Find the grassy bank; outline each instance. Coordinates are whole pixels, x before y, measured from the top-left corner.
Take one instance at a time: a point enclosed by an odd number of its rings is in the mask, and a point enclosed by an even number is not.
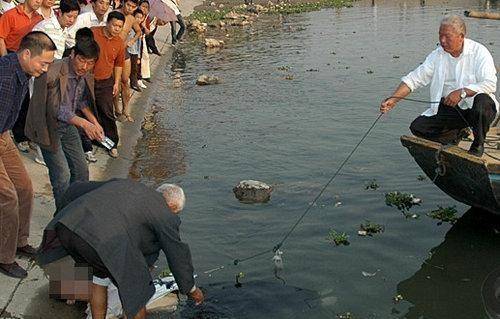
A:
[[[244,5],[241,1],[229,0],[223,0],[217,1],[208,0],[201,5],[195,8],[195,10],[189,17],[190,20],[198,20],[204,23],[208,23],[216,21],[223,20],[225,15],[232,11],[241,14],[256,11],[265,14],[290,14],[314,11],[326,8],[335,8],[348,7],[352,6],[354,0],[322,0],[318,1],[308,0],[292,0],[275,2],[271,1],[260,0],[254,1],[254,5]]]

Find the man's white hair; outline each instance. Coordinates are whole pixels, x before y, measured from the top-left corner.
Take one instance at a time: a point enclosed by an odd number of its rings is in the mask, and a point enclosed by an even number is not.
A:
[[[441,26],[451,26],[456,32],[465,36],[466,34],[466,26],[465,22],[460,16],[456,15],[451,15],[444,17],[441,21]]]
[[[184,208],[185,202],[185,195],[183,189],[177,185],[174,184],[164,183],[155,190],[161,193],[162,193],[167,203],[176,204],[180,211]]]

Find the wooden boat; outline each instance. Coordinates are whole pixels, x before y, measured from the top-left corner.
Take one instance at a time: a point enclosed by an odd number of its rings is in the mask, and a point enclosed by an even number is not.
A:
[[[490,129],[485,146],[485,153],[481,159],[466,153],[470,146],[471,141],[463,141],[457,146],[444,146],[439,143],[413,136],[401,136],[402,145],[406,147],[417,163],[429,178],[443,191],[456,200],[471,206],[480,208],[493,213],[500,214],[500,149],[500,128],[495,127]]]

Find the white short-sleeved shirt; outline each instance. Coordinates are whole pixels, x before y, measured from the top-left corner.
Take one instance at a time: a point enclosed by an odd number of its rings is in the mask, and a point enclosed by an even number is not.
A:
[[[66,48],[70,48],[74,47],[75,43],[75,39],[76,33],[79,29],[86,27],[90,28],[97,26],[105,26],[106,24],[107,16],[110,11],[105,14],[102,21],[99,21],[93,10],[85,12],[79,14],[75,23],[75,24],[68,29],[68,36],[66,42]]]
[[[54,14],[51,19],[43,20],[34,26],[33,31],[42,31],[46,33],[52,40],[55,44],[57,48],[55,55],[55,59],[62,59],[65,48],[65,44],[68,36],[68,32],[67,28],[62,28],[56,16]]]

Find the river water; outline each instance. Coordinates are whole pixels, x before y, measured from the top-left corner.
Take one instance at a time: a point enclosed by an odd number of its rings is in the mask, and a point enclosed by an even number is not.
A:
[[[481,288],[489,273],[500,267],[498,221],[451,199],[428,180],[416,179],[422,172],[399,141],[400,136],[408,133],[408,124],[428,106],[406,101],[382,119],[333,183],[285,243],[283,251],[285,286],[273,276],[272,252],[234,266],[232,261],[273,247],[297,219],[335,171],[377,116],[380,101],[390,94],[402,76],[417,66],[436,45],[439,20],[447,13],[462,14],[465,9],[500,9],[500,2],[478,0],[440,1],[360,1],[354,7],[286,16],[281,19],[263,16],[252,26],[219,34],[227,43],[221,51],[206,52],[200,39],[193,36],[175,51],[153,85],[146,107],[153,115],[147,120],[130,175],[152,185],[168,180],[183,185],[188,199],[182,218],[182,239],[190,244],[199,284],[206,290],[207,306],[193,309],[187,305],[174,316],[186,318],[330,318],[349,311],[356,318],[488,318],[483,306]],[[487,45],[498,65],[500,59],[500,21],[467,18],[469,37]],[[273,185],[274,191],[269,203],[253,205],[239,203],[232,194],[232,187],[244,179],[258,179]],[[385,205],[384,193],[395,190],[410,192],[423,199],[422,205],[411,210],[421,218],[408,220],[396,209]],[[462,217],[454,226],[437,223],[424,214],[438,206],[455,206]],[[383,224],[386,232],[372,237],[357,237],[358,225],[366,220]],[[348,233],[350,245],[336,247],[325,239],[331,229]],[[203,87],[193,84],[198,74],[213,74],[222,78],[223,84]],[[232,289],[235,275],[243,271],[242,288]],[[414,98],[428,99],[428,88],[412,94]],[[373,178],[381,187],[376,190],[366,190],[365,186]],[[184,84],[175,88],[175,73],[179,73]],[[208,273],[204,272],[222,265],[224,269]],[[398,294],[404,299],[398,302],[393,300]]]

